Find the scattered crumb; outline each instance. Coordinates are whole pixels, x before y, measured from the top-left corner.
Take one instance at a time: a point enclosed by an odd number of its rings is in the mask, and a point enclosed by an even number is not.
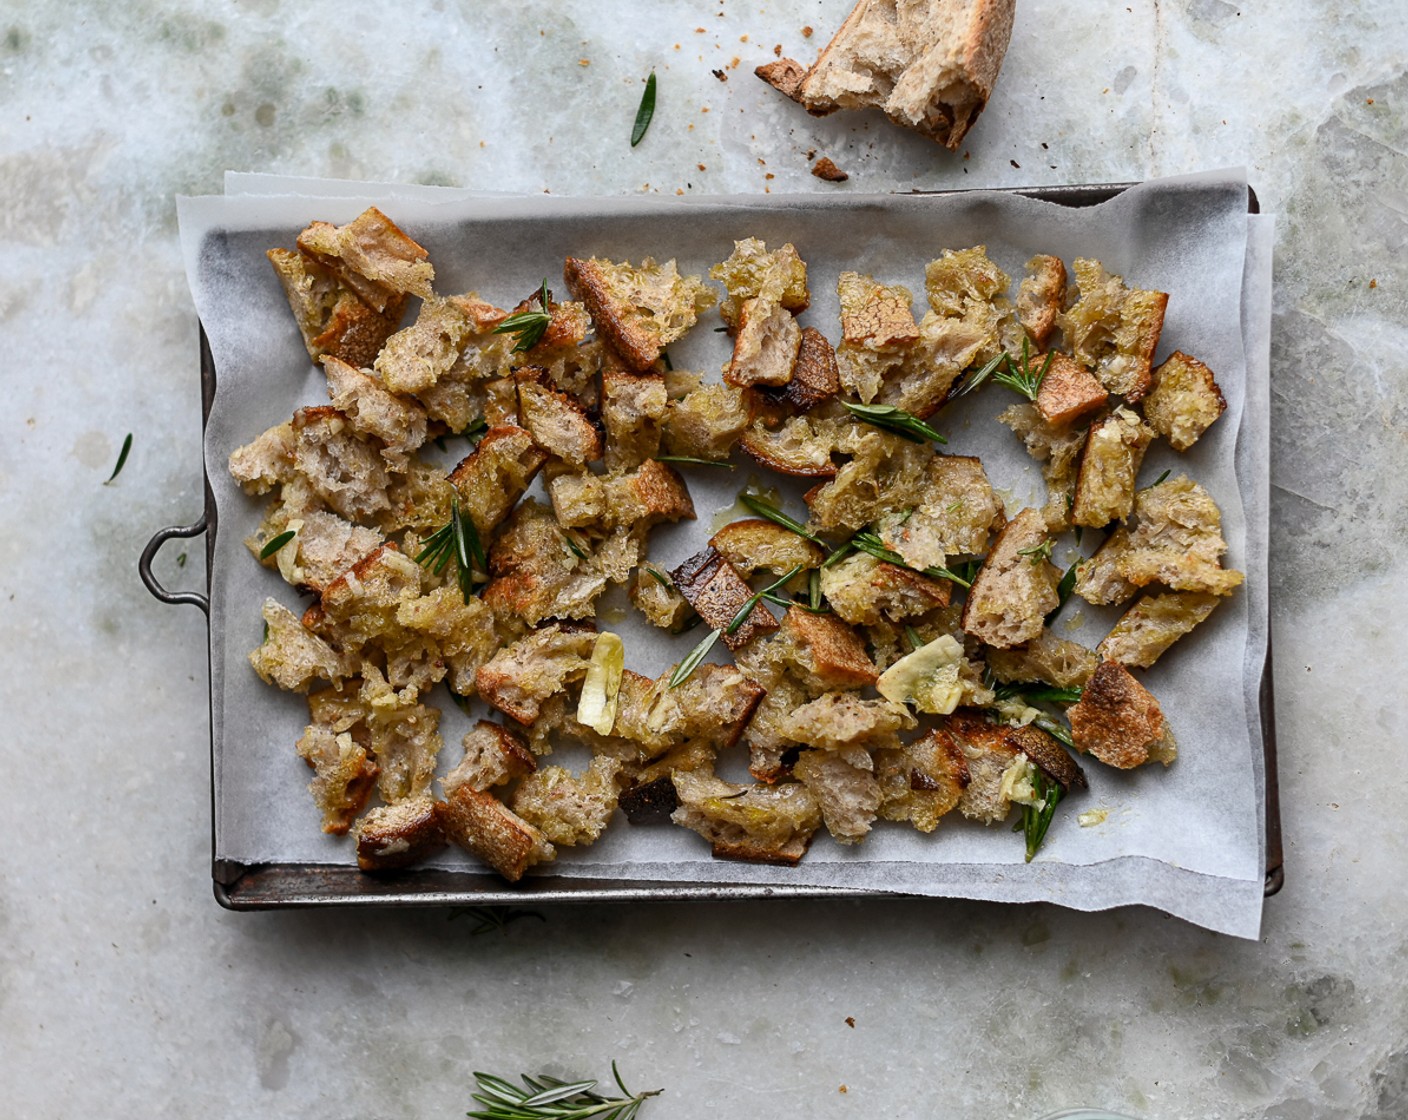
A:
[[[590,65],[590,60],[586,58],[582,58],[578,60],[579,66],[586,67]]]
[[[705,106],[700,109],[700,113],[706,113],[710,112],[709,107]]]
[[[672,48],[677,51],[681,50],[681,44],[675,43]]]
[[[761,157],[757,157],[758,164],[762,166],[766,166],[766,160]]]
[[[830,182],[842,182],[847,181],[849,177],[848,173],[842,170],[828,157],[823,156],[815,162],[811,169],[811,173],[817,178]]]
[[[731,60],[729,66],[730,69],[736,69],[740,64],[741,60],[738,56],[734,56]]]
[[[1107,94],[1110,92],[1109,87],[1105,87],[1107,88],[1102,89],[1102,96],[1103,94]]]
[[[706,29],[703,27],[696,27],[694,30],[696,34],[702,34],[706,33]]]
[[[721,82],[727,82],[728,78],[726,73],[721,69],[715,69],[710,72]]]
[[[487,146],[486,141],[482,140],[478,143],[481,148],[486,148]]]
[[[1092,827],[1102,824],[1108,819],[1110,809],[1098,808],[1081,812],[1077,818],[1079,825],[1084,828]]]
[[[801,33],[804,38],[810,38],[815,30],[810,25],[802,26]]]
[[[1374,98],[1366,98],[1366,105],[1374,105]]]
[[[769,172],[765,174],[765,180],[772,180],[776,177],[773,173]]]
[[[675,193],[678,195],[682,195],[686,192],[681,188],[677,188]]]
[[[1041,142],[1041,146],[1043,150],[1049,150],[1049,145],[1045,142]]]
[[[1015,159],[1009,160],[1012,167],[1016,169],[1020,169],[1020,165]]]
[[[782,53],[782,44],[776,44],[773,49],[774,56],[780,58]]]
[[[970,159],[971,155],[971,151],[965,151],[963,156],[963,160],[966,161]]]
[[[848,1027],[854,1029],[856,1024],[855,1023],[855,1019],[851,1016],[847,1016],[844,1020]]]
[[[697,169],[702,172],[707,170],[706,164],[701,163],[697,163]]]
[[[1376,289],[1377,285],[1377,280],[1371,278],[1368,285],[1370,289]]]
[[[848,1089],[847,1085],[843,1084],[838,1087],[838,1093],[844,1094],[848,1093]]]
[[[746,33],[740,37],[739,41],[742,43],[746,43],[749,41],[749,37]]]
[[[808,150],[806,154],[806,158],[809,162],[815,159],[817,150],[813,148]]]

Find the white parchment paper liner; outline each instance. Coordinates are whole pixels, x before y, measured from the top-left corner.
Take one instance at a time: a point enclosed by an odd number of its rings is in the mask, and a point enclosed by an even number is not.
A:
[[[343,223],[374,202],[430,250],[440,291],[474,291],[510,306],[546,277],[555,285],[564,255],[677,258],[683,271],[703,274],[744,235],[795,243],[811,270],[813,305],[801,320],[837,337],[836,275],[849,267],[910,288],[923,311],[923,266],[943,249],[982,243],[1016,281],[1033,252],[1096,257],[1132,284],[1171,293],[1160,356],[1180,348],[1214,368],[1229,405],[1224,418],[1184,457],[1156,442],[1140,475],[1146,485],[1168,467],[1202,482],[1221,503],[1231,565],[1248,572],[1248,584],[1144,677],[1173,725],[1182,753],[1174,766],[1121,774],[1089,761],[1090,792],[1064,803],[1037,861],[1026,865],[1019,837],[951,818],[930,836],[882,823],[859,847],[845,848],[820,837],[800,867],[783,869],[714,861],[699,838],[681,829],[615,826],[591,849],[565,850],[542,874],[636,881],[786,884],[1013,901],[1046,900],[1086,911],[1142,903],[1239,937],[1259,931],[1265,861],[1263,756],[1256,702],[1266,641],[1270,219],[1248,217],[1245,179],[1240,172],[1215,172],[1143,184],[1098,207],[1073,209],[994,191],[937,197],[832,195],[698,199],[574,199],[231,175],[226,196],[178,200],[190,286],[215,359],[219,385],[206,433],[206,464],[221,519],[211,580],[217,858],[244,863],[351,863],[350,843],[321,835],[306,787],[309,772],[291,749],[307,720],[304,700],[264,686],[247,666],[246,653],[261,640],[260,603],[270,595],[299,610],[298,595],[253,560],[241,542],[258,523],[264,503],[242,495],[225,470],[229,453],[303,404],[326,402],[324,377],[310,364],[264,250],[287,245],[312,218]],[[953,453],[980,455],[1011,510],[1044,500],[1039,469],[993,416],[1015,398],[994,386],[939,417]],[[671,565],[702,545],[716,510],[730,505],[751,471],[686,470],[700,520],[656,531],[651,559]],[[697,637],[670,638],[631,617],[619,624],[631,667],[653,675],[684,655]],[[712,314],[671,353],[675,365],[716,375],[729,347]],[[1087,607],[1069,603],[1057,631],[1094,645],[1120,613]],[[456,762],[467,719],[438,690],[446,745],[441,771]],[[1110,810],[1104,825],[1078,828],[1075,815],[1095,806]],[[438,865],[467,866],[463,853],[450,852]]]

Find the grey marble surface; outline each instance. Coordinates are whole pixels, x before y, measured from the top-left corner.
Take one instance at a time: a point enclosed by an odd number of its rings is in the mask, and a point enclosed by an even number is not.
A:
[[[0,1106],[4,1116],[461,1116],[474,1069],[605,1075],[614,1056],[632,1083],[667,1091],[643,1116],[1022,1117],[1087,1102],[1145,1117],[1394,1118],[1408,1115],[1407,771],[1400,748],[1407,490],[1404,243],[1408,236],[1408,51],[1399,3],[1247,5],[1201,0],[1072,5],[1023,0],[998,93],[959,157],[872,119],[810,119],[750,77],[776,44],[806,60],[845,13],[846,0],[377,5],[306,2],[67,4],[0,0],[0,636],[0,752],[11,776],[0,887]],[[138,583],[133,560],[154,527],[195,518],[201,502],[195,323],[178,257],[173,195],[217,191],[227,168],[586,194],[887,189],[1124,180],[1242,162],[1278,226],[1273,364],[1273,617],[1288,877],[1256,944],[1215,936],[1144,910],[1085,916],[1046,907],[917,902],[581,907],[478,936],[443,912],[226,914],[210,899],[205,630],[196,611],[157,606]],[[638,150],[624,144],[646,71],[661,80],[656,122]],[[200,549],[167,549],[160,571],[174,585],[202,583]],[[807,173],[813,148],[852,173],[840,188]],[[127,430],[135,444],[121,477],[103,486]]]

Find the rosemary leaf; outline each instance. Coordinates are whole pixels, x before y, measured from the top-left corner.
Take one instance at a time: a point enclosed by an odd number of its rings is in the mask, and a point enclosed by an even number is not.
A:
[[[755,593],[747,600],[728,625],[724,632],[729,635],[735,634],[745,623],[752,612],[758,605],[762,599],[795,577],[802,569],[802,565],[796,565],[784,575],[764,589]]]
[[[509,316],[492,329],[494,334],[511,334],[516,336],[516,343],[512,349],[512,354],[529,351],[540,342],[552,320],[550,305],[551,295],[544,278],[540,292],[534,295],[540,305],[538,310],[525,310]]]
[[[1166,468],[1150,487],[1155,487],[1161,484],[1169,477],[1171,470],[1167,469]]]
[[[849,401],[841,401],[845,408],[857,419],[917,443],[931,440],[943,444],[948,442],[943,435],[911,413],[892,405],[857,404]]]
[[[954,393],[954,397],[962,397],[977,388],[995,372],[1005,362],[1009,359],[1009,355],[1004,351],[989,361],[968,379],[961,388]]]
[[[669,688],[679,687],[701,664],[721,635],[721,630],[713,629],[679,664],[671,676],[668,683]]]
[[[1026,556],[1034,567],[1044,560],[1050,560],[1052,551],[1053,543],[1051,539],[1047,538],[1037,545],[1027,549],[1018,549],[1018,555]]]
[[[673,590],[673,585],[665,575],[653,567],[645,565],[641,567],[645,573],[655,580],[659,585],[668,590]]]
[[[912,626],[906,624],[904,631],[907,641],[910,646],[911,651],[917,650],[925,644],[922,638]]]
[[[1024,337],[1021,364],[1019,365],[1008,355],[1006,359],[1006,370],[995,369],[992,374],[992,380],[1014,390],[1030,400],[1035,401],[1045,377],[1050,368],[1055,355],[1054,351],[1049,352],[1039,371],[1034,371],[1031,366],[1029,341]]]
[[[784,527],[808,540],[825,547],[825,543],[818,537],[807,530],[805,526],[780,510],[776,506],[757,495],[745,492],[739,495],[739,501],[748,509],[756,514]]]
[[[583,549],[573,538],[570,534],[565,531],[562,534],[565,543],[570,552],[576,557],[583,560],[587,559],[587,553]]]
[[[115,480],[124,467],[130,452],[133,440],[133,435],[129,432],[126,436],[123,443],[115,466],[108,480],[105,481],[104,485],[108,485]]]
[[[1073,561],[1061,578],[1057,588],[1058,606],[1052,613],[1053,617],[1065,605],[1073,591],[1077,576],[1077,569],[1082,560],[1078,559]]]
[[[809,608],[815,612],[821,610],[822,606],[821,578],[819,570],[815,569],[809,572],[808,583]]]
[[[187,562],[188,557],[186,552],[183,552],[177,555],[176,560],[177,566],[183,569]]]
[[[293,539],[296,534],[294,530],[287,530],[272,538],[263,546],[258,556],[261,561],[269,558],[275,554]]]
[[[654,457],[655,461],[663,463],[679,463],[700,465],[723,468],[732,472],[735,468],[734,464],[726,461],[706,459],[686,456],[658,455]]]
[[[867,553],[881,560],[934,578],[947,580],[965,588],[971,587],[971,578],[966,579],[961,575],[946,568],[935,566],[918,569],[907,563],[901,554],[884,546],[883,542],[875,533],[864,531],[853,536],[849,544],[856,549]]]
[[[643,138],[652,120],[656,104],[656,77],[653,70],[646,80],[644,92],[638,109],[631,134],[630,145],[634,149]]]
[[[1067,727],[1048,716],[1042,715],[1033,719],[1033,724],[1046,732],[1069,748],[1074,749],[1073,737]]]

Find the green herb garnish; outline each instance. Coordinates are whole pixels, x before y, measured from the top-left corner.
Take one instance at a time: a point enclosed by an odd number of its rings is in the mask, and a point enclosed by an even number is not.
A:
[[[183,552],[176,556],[176,563],[179,568],[184,568],[187,562],[187,553]]]
[[[739,495],[739,502],[754,513],[786,528],[807,540],[825,547],[825,542],[811,532],[803,525],[760,496],[745,492]]]
[[[662,573],[652,567],[643,565],[642,570],[657,582],[659,585],[668,590],[673,590],[674,586],[670,580]]]
[[[907,625],[904,628],[905,637],[910,647],[911,651],[917,650],[925,644],[922,638],[913,626]]]
[[[819,570],[814,569],[809,573],[808,584],[809,607],[813,612],[820,611],[822,607],[821,575]]]
[[[487,571],[487,563],[480,539],[472,519],[461,514],[458,498],[453,498],[451,505],[451,520],[425,540],[422,550],[415,556],[415,562],[427,566],[437,575],[446,569],[451,559],[456,560],[457,578],[463,600],[467,604],[472,595],[476,574]]]
[[[1053,617],[1065,605],[1073,591],[1077,576],[1077,570],[1082,560],[1078,559],[1073,561],[1061,578],[1057,588],[1058,606],[1052,613]]]
[[[847,401],[841,401],[845,408],[857,419],[916,443],[923,443],[930,440],[946,445],[946,438],[922,420],[907,411],[891,405],[858,404]]]
[[[1037,683],[1009,683],[996,686],[993,690],[999,699],[1017,697],[1029,703],[1035,701],[1071,704],[1078,702],[1082,697],[1084,689],[1080,686],[1073,686],[1064,688]]]
[[[1018,549],[1018,555],[1026,556],[1034,567],[1044,560],[1048,562],[1051,558],[1053,543],[1051,539],[1047,538],[1037,545],[1027,549]]]
[[[989,361],[968,379],[965,384],[953,394],[955,398],[963,396],[977,388],[986,380],[1007,360],[1008,354],[1004,351]]]
[[[563,531],[562,536],[567,547],[576,558],[583,560],[587,559],[587,553],[573,538],[569,533]]]
[[[681,463],[724,468],[731,471],[735,469],[734,464],[726,461],[714,460],[685,456],[658,455],[654,457],[655,461],[665,463]]]
[[[881,560],[934,578],[947,580],[969,589],[972,581],[949,569],[937,566],[917,568],[907,563],[901,554],[885,546],[877,534],[866,531],[854,535],[848,543],[854,548]]]
[[[105,481],[104,485],[110,484],[118,475],[122,470],[128,458],[131,448],[133,440],[133,435],[129,432],[126,436],[123,443],[115,466],[108,480]]]
[[[679,664],[671,676],[668,683],[669,688],[679,687],[701,664],[721,635],[721,630],[713,629]]]
[[[1031,763],[1031,783],[1040,805],[1024,805],[1022,823],[1026,844],[1026,862],[1032,861],[1048,830],[1057,805],[1065,793],[1059,783],[1049,778],[1039,766]]]
[[[546,922],[545,916],[537,911],[512,907],[457,907],[450,910],[447,920],[452,921],[462,918],[473,918],[477,924],[470,930],[472,936],[504,929],[512,922],[531,917]],[[452,696],[460,697],[452,692]]]
[[[525,310],[509,316],[492,329],[494,334],[512,334],[516,336],[516,342],[511,352],[516,353],[529,351],[540,342],[552,320],[550,307],[551,295],[544,278],[540,291],[533,296],[539,303],[539,310]]]
[[[1035,401],[1045,377],[1050,368],[1055,355],[1054,351],[1048,352],[1044,361],[1039,370],[1033,370],[1030,360],[1030,350],[1029,341],[1024,337],[1020,366],[1009,354],[1006,359],[1006,370],[994,370],[991,377],[994,381],[1016,391],[1031,401]]]
[[[293,539],[296,534],[294,530],[287,530],[272,538],[264,545],[259,554],[259,558],[261,561],[269,558],[275,554]]]
[[[733,635],[744,625],[752,611],[756,608],[763,598],[788,582],[803,570],[801,565],[795,565],[788,572],[761,591],[753,593],[733,618],[724,632],[728,635]]]
[[[637,146],[644,136],[652,120],[656,102],[656,77],[653,70],[646,80],[644,92],[638,109],[631,134],[630,145],[633,148]]]
[[[1161,484],[1169,477],[1171,470],[1167,469],[1155,480],[1155,482],[1148,488],[1151,489]]]

